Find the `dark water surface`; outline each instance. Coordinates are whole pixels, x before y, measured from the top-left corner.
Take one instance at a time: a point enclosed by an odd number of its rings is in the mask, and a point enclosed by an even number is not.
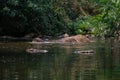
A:
[[[0,80],[120,80],[120,44],[117,42],[111,42],[106,41],[102,42],[96,42],[84,44],[43,44],[35,45],[27,43],[0,43]],[[31,48],[35,48],[44,50],[48,50],[48,53],[30,53],[26,52],[26,49]],[[73,53],[76,51],[80,51],[82,50],[94,50],[94,53],[89,54],[83,53]]]

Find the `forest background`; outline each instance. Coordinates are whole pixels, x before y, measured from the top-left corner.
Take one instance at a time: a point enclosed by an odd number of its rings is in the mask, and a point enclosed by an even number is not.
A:
[[[22,37],[28,34],[35,33],[33,34],[41,35],[54,36],[58,36],[66,33],[70,35],[83,34],[87,34],[94,35],[98,37],[118,37],[120,33],[120,0],[0,0],[0,36],[5,36],[3,35],[18,37]]]

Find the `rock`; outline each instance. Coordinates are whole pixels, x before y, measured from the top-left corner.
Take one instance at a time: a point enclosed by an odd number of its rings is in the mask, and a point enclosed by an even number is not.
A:
[[[64,37],[65,38],[70,36],[66,33],[63,35]]]
[[[91,42],[89,38],[87,37],[89,36],[81,35],[74,35],[76,36],[72,36],[59,39],[55,40],[47,40],[49,39],[45,40],[47,39],[42,39],[38,37],[33,39],[32,41],[33,43],[40,42],[44,42],[42,43],[47,42],[49,42],[54,43],[52,42],[59,43],[80,43],[87,42]]]
[[[26,52],[31,53],[47,53],[48,51],[47,50],[43,50],[31,48],[27,49],[26,48]]]
[[[60,38],[65,38],[70,36],[66,33],[57,37]]]
[[[36,37],[38,38],[35,38],[31,41],[34,42],[43,42],[45,40],[41,40],[43,39]]]
[[[78,51],[73,52],[77,54],[78,54],[91,55],[95,53],[95,51],[93,50],[82,50]]]
[[[59,41],[62,42],[68,42],[77,43],[86,42],[90,42],[89,38],[85,37],[87,36],[81,35],[74,35],[76,36],[72,36],[60,39]]]
[[[52,36],[49,36],[43,35],[43,39],[49,39],[47,40],[52,39]]]

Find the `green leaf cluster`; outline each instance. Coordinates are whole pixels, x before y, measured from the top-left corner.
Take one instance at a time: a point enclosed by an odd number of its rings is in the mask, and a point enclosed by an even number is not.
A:
[[[95,15],[93,15],[83,16],[82,20],[81,18],[76,19],[76,21],[73,21],[72,26],[73,27],[75,28],[75,33],[78,34],[91,34],[101,37],[114,37],[119,36],[120,26],[120,1],[118,0],[109,0],[111,1],[103,0],[99,0],[99,2],[97,2],[97,6],[98,5],[101,7],[98,10],[99,13]]]

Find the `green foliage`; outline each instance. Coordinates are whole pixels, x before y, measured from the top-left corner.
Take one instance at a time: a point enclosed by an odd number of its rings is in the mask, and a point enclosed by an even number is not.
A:
[[[104,6],[102,12],[103,10],[102,14],[104,14],[102,21],[102,22],[107,24],[107,28],[106,31],[107,29],[107,34],[105,35],[110,36],[115,36],[116,34],[120,29],[120,14],[119,16],[120,12],[120,1],[118,0],[110,0],[112,1],[108,3],[107,6]]]
[[[0,1],[0,35],[4,35],[23,36],[29,33],[35,33],[43,35],[55,36],[60,35],[64,33],[68,33],[72,35],[75,34],[93,34],[97,36],[116,36],[120,30],[120,1],[118,0],[109,0],[111,1],[105,0],[59,0],[61,1],[55,0],[4,0]]]
[[[72,30],[69,32],[73,32],[70,34],[87,34],[91,33],[90,28],[90,26],[88,22],[84,20],[78,19],[80,20],[76,20],[71,23],[69,23],[69,30]]]
[[[86,18],[85,17],[87,16],[83,17],[86,19],[83,20],[79,18],[78,20],[77,18],[77,23],[75,20],[73,23],[73,27],[77,28],[75,30],[76,34],[89,34],[87,33],[93,34],[97,36],[101,36],[101,37],[105,36],[106,37],[117,36],[118,33],[120,29],[120,14],[119,16],[120,12],[120,1],[118,0],[111,0],[111,2],[106,1],[104,0],[100,0],[99,4],[102,4],[100,5],[101,7],[99,9],[99,13],[96,15],[91,16],[93,15],[91,15]]]
[[[87,20],[81,21],[81,25],[80,23],[78,29],[80,31],[82,27],[83,29],[82,30],[86,31],[86,30],[88,31],[85,33],[89,34],[93,34],[97,36],[104,36],[105,32],[104,30],[107,28],[106,23],[102,23],[102,16],[104,15],[99,14],[95,16],[91,16],[86,19]],[[78,33],[79,33],[79,32],[78,31]]]
[[[1,32],[0,35],[9,35],[22,36],[28,33],[34,32],[40,34],[45,35],[49,35],[54,36],[60,34],[65,33],[67,29],[66,26],[67,26],[64,18],[65,14],[61,7],[60,6],[56,6],[55,2],[52,1],[54,0],[48,1],[50,0],[46,1],[40,0],[41,1],[27,0],[7,0],[0,4],[0,13],[1,21],[0,19],[1,30],[0,28]]]

